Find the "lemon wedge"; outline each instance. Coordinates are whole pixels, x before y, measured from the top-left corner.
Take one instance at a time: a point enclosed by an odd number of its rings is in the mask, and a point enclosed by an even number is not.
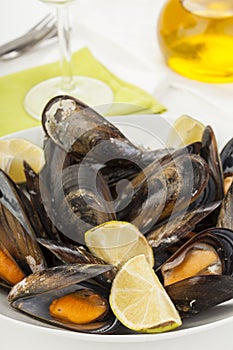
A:
[[[154,264],[154,256],[152,248],[149,244],[147,240],[142,233],[141,234],[136,226],[128,222],[118,221],[109,221],[95,227],[89,230],[85,234],[85,242],[90,251],[97,256],[101,258],[105,261],[116,266],[121,265],[126,261],[136,255],[144,254],[149,263],[152,268]]]
[[[153,270],[148,263],[144,255],[138,255],[127,261],[118,272],[113,282],[110,293],[110,303],[112,310],[117,318],[128,328],[137,331],[147,333],[155,333],[169,331],[181,325],[182,322],[178,312]]]
[[[179,147],[190,144],[197,141],[201,141],[203,132],[205,128],[205,125],[199,121],[198,120],[186,115],[182,115],[182,116],[177,119],[176,119],[170,132],[167,139],[167,147]]]
[[[13,181],[17,183],[21,183],[25,182],[25,176],[23,166],[23,161],[26,161],[32,168],[37,174],[42,167],[44,163],[44,154],[43,150],[39,147],[28,141],[23,139],[8,139],[6,140],[0,140],[0,168],[6,172],[10,176]]]

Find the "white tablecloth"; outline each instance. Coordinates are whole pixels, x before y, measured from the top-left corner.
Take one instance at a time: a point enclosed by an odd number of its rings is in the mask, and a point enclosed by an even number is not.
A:
[[[165,0],[77,0],[70,8],[71,22],[73,26],[72,41],[72,51],[85,45],[89,47],[97,58],[114,73],[125,80],[141,87],[158,98],[171,110],[179,114],[189,114],[195,117],[203,118],[207,117],[211,124],[211,117],[225,119],[231,122],[233,117],[232,111],[233,107],[233,84],[208,84],[196,82],[182,77],[172,72],[165,64],[157,43],[156,25],[158,16]],[[33,25],[48,12],[48,5],[36,0],[9,0],[1,1],[0,22],[0,45],[21,34]],[[55,41],[47,45],[38,46],[20,58],[10,61],[0,63],[0,75],[4,75],[33,66],[43,64],[55,60],[58,56],[57,44]],[[170,85],[175,82],[180,85],[181,89],[175,89]]]

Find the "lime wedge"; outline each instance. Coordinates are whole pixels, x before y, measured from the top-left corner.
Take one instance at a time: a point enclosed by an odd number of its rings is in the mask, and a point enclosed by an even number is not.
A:
[[[17,183],[22,183],[26,181],[23,166],[23,161],[26,161],[37,174],[44,164],[44,154],[43,150],[39,147],[28,141],[23,139],[8,139],[6,140],[0,140],[0,168],[6,172],[10,176],[13,181]]]
[[[127,222],[117,221],[110,221],[102,224],[91,229],[85,233],[85,242],[90,251],[97,256],[101,258],[105,261],[116,266],[120,265],[135,255],[144,254],[149,263],[152,268],[154,264],[154,256],[152,248],[143,234],[141,234],[137,227],[132,224]]]
[[[148,263],[144,255],[138,255],[127,261],[118,272],[113,282],[110,294],[110,303],[112,310],[117,318],[128,328],[137,331],[147,333],[155,333],[169,331],[181,325],[181,320],[178,312],[153,270]]]
[[[177,119],[176,119],[170,132],[167,139],[167,147],[182,147],[182,146],[190,144],[197,141],[201,141],[203,132],[206,126],[199,121],[191,117],[186,115],[182,115],[182,116]]]

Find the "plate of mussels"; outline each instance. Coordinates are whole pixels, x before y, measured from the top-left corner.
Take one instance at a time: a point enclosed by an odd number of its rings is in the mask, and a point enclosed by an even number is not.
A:
[[[164,350],[185,348],[194,349],[207,346],[213,349],[230,345],[233,322],[233,146],[231,122],[224,122],[224,131],[220,120],[199,118],[204,126],[200,139],[188,144],[177,142],[173,145],[167,142],[177,116],[166,113],[162,115],[135,115],[106,118],[96,111],[70,96],[57,96],[48,102],[43,112],[41,127],[25,130],[3,137],[25,139],[43,148],[46,161],[38,174],[24,161],[25,183],[16,184],[4,170],[0,169],[0,312],[1,346],[3,350],[15,347],[20,350],[55,348],[59,350],[67,346],[71,350],[82,347],[86,349],[116,349],[120,346],[125,350],[147,348]],[[86,244],[85,233],[99,225],[115,221],[131,223],[139,230],[153,253],[153,265],[150,273],[155,275],[169,303],[173,305],[180,319],[179,327],[168,327],[171,322],[168,318],[157,326],[136,330],[130,322],[123,322],[108,300],[114,284],[127,262],[115,266],[92,253]],[[68,317],[60,318],[50,314],[50,306],[53,301],[84,290],[81,298],[104,299],[105,311],[101,314],[82,322],[75,322]],[[11,268],[21,277],[16,282],[7,277]],[[84,313],[92,312],[97,305],[88,305]],[[163,307],[159,301],[155,300],[158,315]],[[130,288],[124,288],[125,297],[130,292]],[[14,265],[3,266],[4,262]],[[177,132],[176,141],[181,136]]]

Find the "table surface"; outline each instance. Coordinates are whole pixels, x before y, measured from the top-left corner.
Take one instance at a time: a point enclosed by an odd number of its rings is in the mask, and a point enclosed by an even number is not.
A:
[[[211,115],[227,118],[231,121],[233,102],[233,84],[209,84],[193,81],[182,77],[171,71],[166,65],[161,54],[157,41],[156,26],[159,13],[166,0],[78,0],[71,5],[70,18],[73,27],[72,36],[72,51],[84,46],[88,46],[96,57],[115,74],[123,79],[140,87],[153,94],[171,110],[179,115],[188,114],[201,119],[203,114],[211,119]],[[49,6],[37,0],[9,0],[1,2],[0,21],[0,45],[23,33],[32,26],[51,10]],[[23,69],[53,61],[58,58],[58,51],[57,42],[53,41],[49,44],[42,44],[21,57],[10,61],[0,62],[0,77]],[[174,90],[171,85],[175,82],[181,85],[182,89]]]

